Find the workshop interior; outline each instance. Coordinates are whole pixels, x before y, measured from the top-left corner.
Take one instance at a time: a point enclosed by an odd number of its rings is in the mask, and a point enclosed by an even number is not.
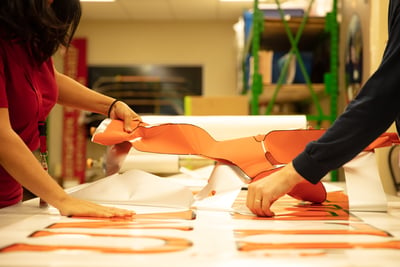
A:
[[[58,70],[92,89],[124,102],[140,115],[144,124],[138,124],[133,133],[125,134],[119,122],[95,113],[56,106],[49,116],[47,125],[48,171],[69,194],[98,203],[134,210],[137,214],[130,220],[62,216],[51,206],[41,207],[38,198],[26,190],[24,202],[0,210],[0,266],[161,266],[269,266],[398,266],[400,261],[400,150],[395,125],[387,129],[384,142],[365,150],[339,169],[329,172],[315,189],[307,185],[273,203],[274,217],[258,217],[245,206],[248,185],[267,171],[278,171],[305,146],[330,127],[360,91],[363,85],[379,66],[388,37],[387,23],[389,0],[130,0],[82,1],[82,18],[70,47],[57,52],[53,59]]]

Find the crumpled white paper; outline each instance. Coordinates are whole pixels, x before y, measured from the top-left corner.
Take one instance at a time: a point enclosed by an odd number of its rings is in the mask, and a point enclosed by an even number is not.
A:
[[[345,173],[347,195],[348,195],[350,211],[364,211],[387,212],[387,199],[382,183],[378,169],[374,152],[361,152],[353,159],[343,166]]]
[[[198,209],[217,210],[232,210],[232,206],[239,193],[241,189],[245,184],[247,178],[245,174],[236,166],[217,163],[214,168],[211,174],[207,184],[202,190],[195,195],[196,202],[192,205]]]
[[[105,204],[124,205],[132,205],[175,208],[184,209],[195,207],[199,209],[222,210],[230,210],[237,196],[245,182],[244,174],[236,167],[232,165],[217,164],[214,168],[204,187],[195,195],[193,193],[189,186],[178,182],[174,180],[157,176],[141,170],[132,169],[122,173],[111,175],[95,182],[78,187],[70,193],[72,196],[83,199]]]
[[[115,174],[86,185],[82,188],[79,188],[69,194],[75,197],[106,204],[156,206],[178,208],[190,208],[194,200],[193,194],[190,189],[184,186],[167,180],[144,171],[133,169],[120,174]]]

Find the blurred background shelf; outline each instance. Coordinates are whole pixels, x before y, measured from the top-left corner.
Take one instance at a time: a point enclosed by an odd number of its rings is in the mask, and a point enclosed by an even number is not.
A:
[[[338,34],[337,1],[333,0],[331,11],[322,16],[309,16],[314,1],[309,2],[308,7],[297,9],[286,9],[281,7],[281,0],[275,0],[276,9],[259,9],[258,0],[254,0],[253,10],[243,13],[244,29],[244,42],[242,56],[242,64],[241,75],[243,82],[241,93],[248,95],[250,99],[251,114],[255,115],[262,114],[269,115],[274,113],[279,105],[294,105],[298,103],[301,108],[291,109],[291,112],[298,112],[306,114],[312,125],[318,127],[327,127],[336,119],[337,113],[338,79]]]
[[[261,34],[261,39],[260,48],[267,50],[290,50],[291,45],[287,36],[284,25],[283,21],[279,18],[270,18],[264,17],[264,30]],[[325,17],[308,17],[307,21],[303,30],[301,39],[299,41],[298,46],[299,50],[311,50],[315,48],[318,44],[321,39],[328,34],[325,30],[325,25],[326,21]],[[286,21],[291,32],[294,37],[299,30],[303,17],[289,17]]]
[[[275,103],[279,104],[280,103],[288,103],[304,101],[310,101],[311,97],[310,90],[306,84],[286,84],[281,86],[279,93],[275,99]],[[272,101],[273,97],[274,89],[276,88],[276,84],[269,84],[263,86],[263,91],[259,98],[259,105],[265,105]],[[318,95],[323,95],[325,90],[325,84],[313,84],[314,92]]]

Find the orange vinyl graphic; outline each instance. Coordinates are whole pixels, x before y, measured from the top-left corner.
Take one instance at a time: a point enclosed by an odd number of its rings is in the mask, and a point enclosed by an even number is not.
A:
[[[343,210],[332,210],[323,206],[317,206],[311,205],[307,207],[296,206],[294,207],[279,207],[275,208],[276,215],[273,217],[260,217],[251,215],[247,215],[235,213],[233,216],[235,219],[258,220],[281,220],[290,221],[313,220],[352,220],[356,221],[359,220],[355,217],[351,217],[347,211]]]
[[[154,247],[135,248],[133,247],[120,247],[96,246],[68,245],[45,245],[37,244],[17,243],[0,249],[0,253],[13,252],[44,252],[62,250],[74,250],[93,251],[103,253],[123,254],[152,253],[160,253],[181,251],[190,247],[193,245],[191,241],[181,238],[169,237],[147,236],[131,236],[130,239],[138,238],[157,239],[163,241],[163,245]],[[79,233],[79,235],[88,235],[90,234],[85,234]]]
[[[237,238],[238,237],[244,237],[254,235],[274,234],[297,235],[372,235],[386,237],[392,237],[392,235],[385,231],[383,231],[372,226],[367,224],[358,222],[356,223],[350,223],[348,222],[344,223],[330,222],[326,222],[327,225],[332,224],[342,225],[347,227],[347,229],[317,229],[319,230],[308,229],[304,230],[300,229],[271,230],[267,229],[239,229],[234,231]]]
[[[120,220],[124,221],[128,220],[129,221],[140,219],[177,219],[190,220],[194,220],[196,217],[196,212],[190,209],[189,210],[174,212],[149,213],[147,214],[136,214],[132,216],[134,217],[124,218],[123,218],[118,217],[114,218],[109,219],[115,221],[120,221]],[[90,219],[97,219],[94,217],[88,217],[72,216],[73,218]],[[105,218],[96,218],[102,220]]]
[[[284,220],[289,221],[291,220],[295,221],[306,220],[320,220],[324,221],[329,220],[352,221],[359,221],[359,219],[349,213],[348,208],[347,196],[342,192],[330,192],[325,202],[320,204],[316,204],[300,202],[298,200],[290,198],[284,199],[280,199],[275,203],[274,208],[276,215],[273,217],[259,217],[254,215],[234,213],[232,216],[236,219],[259,220]],[[245,198],[238,198],[234,206],[239,206],[244,205]]]
[[[221,141],[217,141],[207,132],[203,129],[197,126],[189,124],[175,124],[169,123],[151,126],[142,122],[135,121],[134,131],[130,133],[124,132],[122,122],[118,120],[111,120],[105,129],[99,130],[94,134],[92,140],[97,143],[105,145],[112,145],[129,141],[134,148],[140,151],[165,154],[192,155],[196,155],[211,159],[223,163],[236,165],[248,176],[253,179],[260,179],[279,169],[280,165],[288,163],[309,141],[314,140],[323,134],[324,130],[304,130],[282,131],[282,135],[273,133]],[[306,181],[297,186],[289,195],[298,199],[318,203],[324,202],[326,196],[326,192],[322,183],[314,185]]]
[[[267,249],[353,249],[357,248],[382,249],[400,249],[400,241],[395,241],[379,242],[366,243],[348,242],[331,242],[323,243],[319,242],[313,243],[312,242],[308,243],[258,243],[238,242],[238,251],[249,251]]]
[[[139,245],[123,247],[125,246],[113,247],[106,243],[97,241],[98,244],[90,244],[82,245],[79,241],[75,244],[48,244],[48,242],[39,244],[30,242],[24,243],[15,243],[0,249],[0,253],[15,252],[44,252],[62,250],[69,250],[92,251],[103,253],[139,254],[173,252],[180,251],[188,248],[193,245],[191,241],[184,238],[135,234],[130,233],[126,234],[122,233],[97,232],[93,233],[88,229],[105,230],[116,230],[120,229],[133,230],[137,229],[149,231],[154,230],[175,230],[187,232],[193,230],[193,226],[182,225],[175,220],[168,220],[171,218],[182,219],[182,214],[185,213],[185,218],[188,218],[188,211],[182,212],[175,212],[181,216],[159,216],[155,219],[151,216],[146,216],[139,219],[113,218],[94,218],[76,217],[63,222],[52,223],[43,230],[38,230],[29,235],[28,238],[34,240],[37,238],[55,238],[58,240],[63,237],[74,236],[85,236],[95,238],[121,238],[130,242],[135,242]],[[145,246],[141,242],[142,239],[146,239],[161,242],[155,242],[161,244]],[[93,239],[94,243],[97,240]]]
[[[173,222],[157,221],[142,222],[138,223],[133,222],[113,221],[77,221],[73,222],[65,222],[55,223],[48,226],[47,229],[73,228],[101,229],[171,229],[175,230],[188,231],[193,230],[193,226],[185,226],[167,225]]]
[[[318,223],[327,227],[313,228],[311,223],[308,229],[298,229],[294,223],[294,228],[270,229],[235,229],[234,232],[238,251],[246,252],[263,250],[294,249],[300,250],[305,249],[316,249],[320,250],[337,249],[352,249],[356,248],[361,249],[400,249],[400,240],[395,240],[390,233],[367,224],[348,212],[348,200],[346,195],[342,192],[333,192],[328,194],[327,201],[323,204],[318,205],[312,204],[296,204],[294,199],[287,199],[276,203],[279,209],[284,210],[290,210],[294,212],[271,218],[259,217],[248,215],[234,214],[232,218],[239,219],[264,220],[308,221]],[[360,241],[371,236],[379,238],[379,241],[367,239],[367,241]],[[312,237],[317,237],[322,237],[322,241],[314,241]],[[338,236],[342,236],[343,242],[333,238]],[[346,235],[356,241],[346,240]],[[288,236],[284,239],[278,236]],[[295,238],[303,235],[303,238]],[[333,240],[329,240],[331,236]]]
[[[322,130],[284,130],[272,131],[267,134],[220,141],[215,140],[210,134],[200,127],[189,124],[168,123],[155,125],[151,125],[138,121],[132,121],[134,132],[128,133],[123,130],[123,122],[118,120],[110,120],[105,127],[100,127],[93,136],[92,141],[104,145],[113,145],[129,141],[133,147],[140,151],[165,154],[192,155],[197,155],[223,163],[236,165],[249,177],[255,180],[266,177],[273,172],[279,170],[280,166],[289,163],[311,141],[318,139],[326,131]],[[288,194],[297,199],[318,203],[322,203],[326,198],[326,190],[321,182],[314,185],[306,181],[299,184]],[[397,135],[393,134],[384,134],[365,149],[371,150],[377,147],[386,146],[399,142]]]
[[[73,235],[89,236],[96,237],[114,237],[131,238],[135,238],[139,237],[142,238],[145,236],[140,235],[141,236],[130,234],[112,234],[94,233],[74,232],[61,232],[47,231],[42,230],[32,233],[29,237],[33,238],[38,237],[57,236],[61,236],[66,235],[64,236]],[[147,238],[153,238],[160,239],[164,240],[164,238],[150,236],[146,236],[144,237]]]

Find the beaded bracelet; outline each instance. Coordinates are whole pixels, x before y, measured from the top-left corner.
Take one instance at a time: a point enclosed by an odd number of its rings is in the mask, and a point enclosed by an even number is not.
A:
[[[111,112],[114,105],[118,102],[120,101],[117,99],[115,99],[111,104],[109,107],[107,115],[109,115],[106,117],[110,118]]]

